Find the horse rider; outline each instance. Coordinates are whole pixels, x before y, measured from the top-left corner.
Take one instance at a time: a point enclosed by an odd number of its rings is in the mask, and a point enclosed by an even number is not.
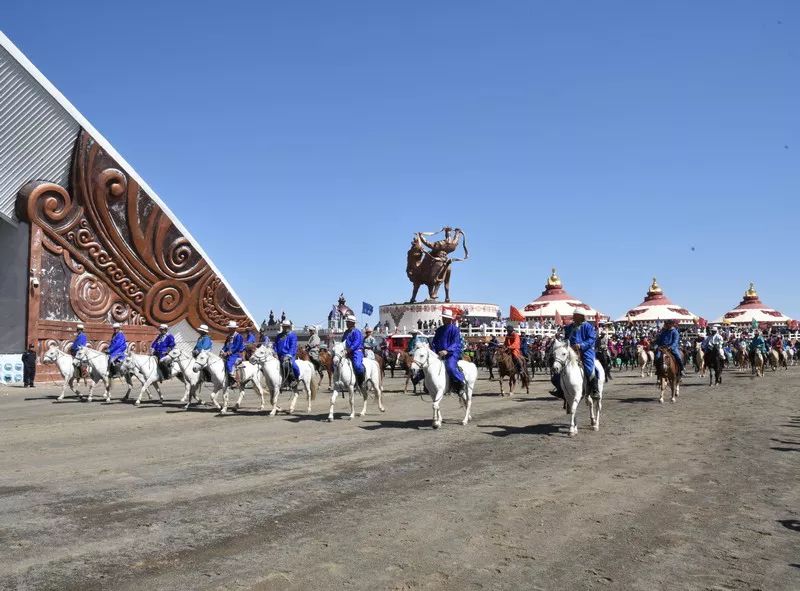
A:
[[[610,368],[609,353],[609,338],[606,326],[607,322],[600,322],[599,335],[596,342],[596,357],[604,369],[605,373],[605,381],[608,381],[612,379]]]
[[[311,362],[314,367],[315,371],[319,372],[320,368],[320,358],[319,360],[321,340],[317,333],[316,325],[307,327],[310,335],[305,347]]]
[[[754,332],[754,335],[749,345],[749,355],[751,364],[754,368],[755,364],[755,355],[756,351],[761,351],[762,357],[766,356],[766,343],[764,338],[761,334],[760,330],[756,329]]]
[[[235,374],[235,369],[245,349],[244,340],[241,334],[237,333],[238,326],[236,322],[231,320],[228,324],[229,333],[222,348],[220,355],[225,361],[225,369],[230,381],[234,387],[239,388],[238,379]]]
[[[710,334],[706,338],[703,345],[700,347],[703,348],[704,353],[708,353],[718,347],[722,347],[724,340],[719,333],[719,327],[716,325],[712,325]]]
[[[168,326],[163,323],[159,325],[159,333],[152,343],[150,348],[151,354],[156,357],[159,380],[164,380],[171,373],[163,359],[170,353],[175,346],[175,340],[172,334],[168,332]]]
[[[411,334],[412,336],[407,345],[406,352],[410,354],[413,354],[415,348],[420,344],[427,344],[428,341],[426,337],[420,333],[420,330],[416,329],[412,329]]]
[[[269,346],[270,340],[266,332],[266,327],[262,325],[263,326],[259,329],[258,340],[257,345],[259,346],[263,345],[264,346]]]
[[[501,346],[496,336],[493,335],[487,344],[486,349],[486,364],[489,370],[489,378],[490,380],[494,379],[493,370],[493,362],[497,349]]]
[[[373,329],[368,326],[365,329],[365,334],[363,343],[364,351],[366,356],[371,359],[375,359],[375,348],[377,345],[377,341],[373,334]]]
[[[524,368],[524,364],[521,353],[521,342],[520,335],[515,330],[514,325],[507,325],[506,330],[506,336],[503,345],[505,352],[511,355],[517,373],[523,374]]]
[[[275,349],[276,354],[281,363],[282,371],[286,364],[291,365],[291,377],[286,374],[286,378],[290,378],[288,386],[293,388],[299,379],[300,375],[300,369],[296,362],[297,346],[297,336],[291,329],[291,322],[284,317],[281,322],[281,331],[276,338]]]
[[[80,349],[87,346],[88,342],[87,336],[84,332],[84,325],[80,322],[76,327],[76,335],[70,347],[69,352],[73,359],[73,366],[78,370],[81,364],[75,357]]]
[[[462,339],[460,330],[455,322],[452,310],[444,309],[442,313],[442,325],[437,328],[433,337],[432,348],[444,362],[446,370],[450,378],[450,389],[458,395],[462,392],[466,379],[457,364],[461,358],[462,346]]]
[[[679,346],[680,342],[680,335],[675,325],[675,320],[671,319],[666,319],[664,323],[663,327],[656,340],[656,344],[659,348],[655,353],[656,360],[660,359],[661,353],[660,348],[664,347],[669,348],[675,358],[679,370],[678,377],[684,377],[684,363]]]
[[[777,351],[779,358],[783,355],[783,341],[782,337],[779,332],[776,331],[773,336],[771,340],[771,347]]]
[[[530,339],[529,335],[525,334],[526,335],[522,335],[520,340],[521,348],[520,348],[523,359],[528,360],[530,352]]]
[[[346,329],[342,337],[346,352],[348,356],[351,360],[356,377],[357,384],[360,386],[364,383],[365,371],[363,363],[363,336],[360,330],[355,327],[356,321],[355,315],[349,314],[345,317]]]
[[[212,341],[208,335],[209,329],[207,325],[201,324],[197,329],[200,334],[197,340],[192,353],[195,358],[203,351],[211,351],[212,347]]]
[[[255,330],[253,326],[248,326],[246,334],[243,338],[245,348],[244,355],[244,359],[248,360],[258,345],[257,338]]]
[[[121,329],[120,323],[116,322],[112,324],[113,334],[107,350],[109,361],[108,372],[109,377],[114,377],[119,371],[119,367],[126,358],[127,346],[126,338]]]
[[[589,392],[594,395],[599,391],[598,388],[595,366],[596,352],[596,340],[597,338],[595,328],[592,324],[585,322],[585,313],[580,309],[573,310],[573,321],[569,336],[569,342],[573,349],[581,355],[585,374],[589,387]]]

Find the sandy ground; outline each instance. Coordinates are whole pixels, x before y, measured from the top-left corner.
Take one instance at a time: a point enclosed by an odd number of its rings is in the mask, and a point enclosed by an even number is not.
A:
[[[444,402],[445,425],[438,432],[430,429],[430,402],[400,391],[400,380],[387,379],[386,413],[381,415],[373,401],[365,418],[327,424],[327,393],[314,402],[312,414],[271,418],[260,413],[250,392],[239,415],[220,417],[207,408],[183,412],[177,387],[167,387],[167,404],[82,403],[72,400],[54,404],[55,387],[0,389],[0,587],[7,589],[695,589],[800,589],[800,366],[756,380],[729,370],[716,390],[694,376],[687,379],[678,403],[658,405],[653,381],[625,372],[608,384],[599,433],[589,430],[587,408],[580,407],[580,435],[568,438],[561,404],[547,394],[548,384],[538,376],[529,393],[500,399],[497,384],[481,375],[470,427],[463,427],[456,399]],[[346,409],[340,400],[337,417]]]

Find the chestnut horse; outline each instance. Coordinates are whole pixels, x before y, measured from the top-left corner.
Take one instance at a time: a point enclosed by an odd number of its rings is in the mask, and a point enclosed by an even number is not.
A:
[[[509,397],[513,395],[517,380],[520,380],[527,393],[529,393],[529,380],[525,366],[524,359],[521,360],[522,370],[518,372],[514,362],[512,354],[502,349],[498,349],[495,353],[494,357],[497,364],[499,375],[500,391],[500,395],[504,397],[503,383],[503,379],[508,377],[509,383]]]
[[[677,361],[669,347],[660,347],[659,350],[661,354],[656,361],[656,374],[658,381],[660,392],[659,402],[663,403],[664,392],[668,384],[671,390],[671,402],[675,402],[679,394],[680,380]]]

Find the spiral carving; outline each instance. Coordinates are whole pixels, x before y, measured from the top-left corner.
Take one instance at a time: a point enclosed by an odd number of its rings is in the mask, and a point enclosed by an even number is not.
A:
[[[106,284],[93,275],[86,273],[81,275],[73,275],[70,281],[70,301],[78,316],[85,320],[105,320],[109,310],[115,302],[116,296]]]
[[[111,306],[110,310],[113,321],[123,323],[129,318],[131,311],[130,307],[122,302],[118,301]]]
[[[190,293],[185,283],[163,280],[153,285],[146,295],[144,303],[145,315],[155,323],[170,323],[180,319],[185,315],[188,306]]]

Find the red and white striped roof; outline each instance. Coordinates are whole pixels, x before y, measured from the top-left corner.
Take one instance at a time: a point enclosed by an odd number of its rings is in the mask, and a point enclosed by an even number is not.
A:
[[[629,310],[616,321],[628,321],[633,323],[642,322],[656,322],[670,319],[675,320],[680,324],[694,324],[697,317],[686,309],[673,303],[664,293],[654,277],[646,296],[644,300],[637,306]]]
[[[594,319],[598,313],[601,320],[609,318],[566,292],[554,267],[552,273],[546,282],[545,289],[540,296],[525,306],[522,312],[529,321],[554,319],[557,311],[564,322],[570,322],[575,308],[583,309],[587,319]]]
[[[745,293],[743,298],[739,305],[719,318],[714,322],[721,323],[739,325],[751,325],[753,320],[760,324],[762,323],[784,325],[789,324],[791,319],[780,312],[766,306],[761,302],[752,282],[751,281],[749,288]]]

